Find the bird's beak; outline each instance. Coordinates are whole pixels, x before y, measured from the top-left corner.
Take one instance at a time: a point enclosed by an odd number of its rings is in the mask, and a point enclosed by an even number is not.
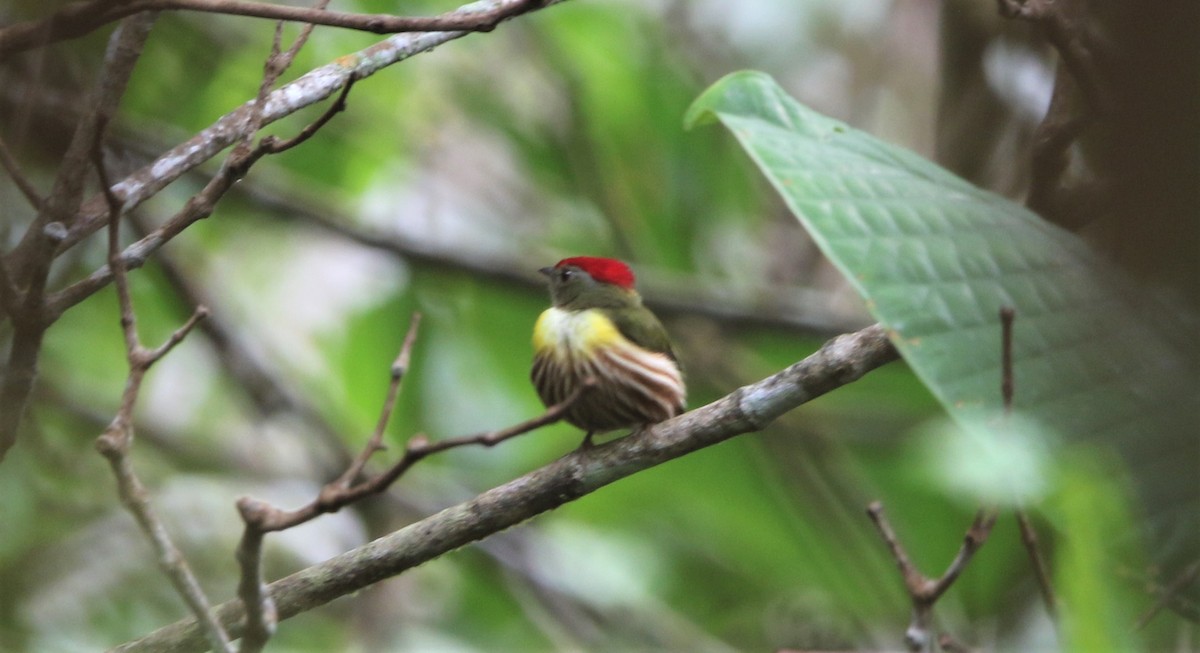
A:
[[[543,275],[547,277],[551,277],[554,272],[554,267],[549,266],[538,269],[538,271]]]

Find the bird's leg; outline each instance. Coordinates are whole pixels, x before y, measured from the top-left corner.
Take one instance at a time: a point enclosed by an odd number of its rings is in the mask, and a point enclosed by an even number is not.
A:
[[[593,448],[594,444],[592,440],[593,434],[594,436],[594,431],[587,431],[585,436],[580,446],[580,449],[585,450],[589,450]]]

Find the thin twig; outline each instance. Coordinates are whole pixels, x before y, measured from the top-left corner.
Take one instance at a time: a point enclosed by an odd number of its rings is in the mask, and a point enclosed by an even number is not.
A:
[[[396,35],[308,72],[271,93],[263,109],[262,124],[269,124],[333,95],[351,78],[363,79],[387,67],[472,33],[459,30]],[[125,178],[117,184],[118,194],[126,201],[126,210],[132,210],[187,172],[216,156],[239,140],[249,112],[255,110],[255,102],[249,101]],[[65,251],[102,227],[106,212],[102,198],[93,197],[84,204],[59,252]],[[461,7],[451,13],[465,20],[487,11],[513,11],[526,5],[526,0],[481,0]],[[562,0],[550,0],[541,6],[554,4]]]
[[[421,313],[414,313],[400,351],[390,369],[391,378],[385,399],[375,430],[360,453],[352,462],[340,478],[332,484],[348,489],[358,479],[370,457],[375,453],[387,449],[382,443],[383,436],[393,411],[403,379],[409,367],[413,347],[421,320]]]
[[[243,535],[236,553],[241,569],[238,594],[246,608],[246,622],[239,653],[256,653],[262,650],[274,632],[277,619],[277,609],[266,590],[262,567],[262,543],[266,532],[283,528],[274,529],[267,527],[283,512],[263,502],[243,496],[236,504],[244,523]],[[404,375],[408,368],[421,318],[420,313],[414,313],[400,350],[390,369],[390,382],[376,428],[361,452],[351,463],[341,477],[326,486],[322,496],[332,488],[342,491],[347,490],[360,474],[371,456],[384,448],[382,438],[394,409]],[[310,519],[321,513],[313,513]]]
[[[0,30],[0,55],[8,54],[82,36],[105,24],[142,12],[153,11],[190,11],[241,16],[322,25],[381,34],[453,31],[484,32],[493,30],[499,23],[542,6],[544,0],[528,0],[468,14],[456,11],[432,17],[407,17],[384,14],[361,14],[313,8],[235,0],[136,0],[114,3],[110,0],[91,0],[73,4],[46,18],[14,24]]]
[[[248,149],[236,147],[225,160],[221,167],[200,192],[190,198],[181,210],[153,231],[127,247],[117,259],[128,269],[139,267],[145,263],[149,256],[192,224],[211,215],[219,201],[234,184],[248,173],[249,169],[263,157],[293,147],[310,138],[335,115],[344,109],[351,82],[348,80],[339,98],[315,121],[301,130],[295,137],[282,142],[271,136],[261,139],[258,144]],[[98,269],[90,275],[47,298],[45,312],[49,320],[57,319],[64,311],[90,296],[111,282],[113,278],[111,263]],[[245,125],[248,130],[253,125]]]
[[[1026,510],[1019,503],[1015,511],[1022,543],[1030,559],[1044,604],[1052,620],[1057,620],[1057,601],[1047,564],[1041,552],[1037,532]],[[1015,382],[1013,366],[1013,330],[1016,313],[1013,307],[1005,306],[1000,309],[999,314],[1002,330],[1001,391],[1005,420],[1011,419],[1015,390]]]
[[[264,145],[271,154],[277,154],[293,148],[309,139],[338,113],[346,109],[348,95],[357,79],[352,75],[347,81],[336,100],[315,120],[307,125],[294,136],[288,139],[281,140],[272,135],[264,138]]]
[[[262,564],[262,546],[265,534],[254,514],[257,507],[251,502],[242,500],[236,503],[244,523],[243,536],[236,553],[241,569],[238,594],[246,607],[247,619],[239,653],[260,653],[275,631],[278,611],[266,590]],[[313,24],[305,24],[286,52],[280,52],[285,22],[279,21],[275,28],[270,51],[265,61],[262,79],[240,139],[230,155],[232,161],[248,160],[284,150],[276,148],[276,139],[271,136],[261,139],[257,147],[252,146],[254,137],[262,127],[264,108],[269,92],[283,73],[288,69],[307,40],[313,28]],[[298,144],[310,138],[336,114],[345,108],[345,100],[353,83],[350,79],[337,101],[316,121],[308,125],[292,141]],[[315,10],[324,10],[330,0],[318,0]]]
[[[266,532],[284,530],[298,525],[327,512],[333,512],[363,497],[381,492],[388,487],[415,463],[429,455],[452,448],[472,444],[492,445],[558,420],[592,383],[586,383],[561,404],[551,408],[544,415],[505,430],[429,444],[424,436],[413,437],[400,460],[384,473],[361,483],[354,485],[370,457],[384,448],[382,438],[393,412],[402,382],[409,365],[421,318],[420,313],[415,313],[398,354],[390,369],[390,381],[377,426],[362,451],[338,479],[326,485],[313,502],[297,511],[283,511],[263,502],[247,497],[240,498],[236,505],[244,523],[244,533],[236,555],[242,570],[238,594],[246,608],[246,621],[240,653],[256,653],[262,649],[273,633],[277,619],[277,609],[264,584],[261,561],[263,539]]]
[[[327,448],[330,460],[323,461],[322,466],[327,468],[325,476],[344,469],[352,459],[341,437],[325,416],[304,397],[288,384],[286,379],[263,358],[259,350],[244,341],[245,333],[222,319],[219,302],[201,282],[199,275],[190,273],[179,261],[178,248],[160,250],[155,254],[156,268],[184,306],[204,305],[209,308],[209,316],[198,324],[198,329],[207,337],[216,357],[225,370],[240,386],[242,395],[248,399],[261,416],[272,416],[282,411],[292,413],[303,423],[313,429]],[[127,212],[125,217],[139,238],[151,232],[151,227],[135,212]]]
[[[101,146],[105,122],[97,123],[96,138],[92,150],[92,158],[109,206],[108,256],[114,272],[129,371],[119,410],[106,430],[96,439],[96,448],[109,462],[117,481],[119,497],[146,535],[155,551],[159,565],[202,625],[210,645],[217,651],[231,651],[229,638],[213,614],[211,607],[182,554],[171,540],[164,525],[151,504],[148,492],[134,470],[130,457],[134,434],[133,413],[143,380],[150,367],[186,336],[207,311],[199,306],[192,317],[158,348],[147,350],[140,342],[126,271],[119,258],[119,230],[122,207],[120,200],[111,192]]]
[[[563,401],[547,409],[542,415],[504,429],[432,442],[422,435],[414,436],[409,442],[402,457],[384,472],[350,487],[341,485],[340,480],[326,485],[315,500],[302,508],[292,511],[277,510],[252,499],[243,499],[249,509],[262,520],[256,526],[265,531],[284,530],[309,521],[323,514],[334,512],[365,497],[383,492],[419,461],[430,455],[459,447],[474,445],[490,447],[504,441],[561,420],[569,408],[592,386],[591,382],[582,385]]]
[[[87,107],[77,125],[42,209],[7,260],[19,286],[33,282],[34,266],[41,266],[44,259],[55,257],[55,248],[48,248],[41,235],[50,224],[57,222],[70,229],[82,204],[86,180],[90,168],[91,151],[101,125],[110,122],[124,93],[154,23],[155,14],[144,14],[124,21],[110,38],[104,66],[96,86],[91,89],[85,102]],[[100,213],[107,220],[107,204]]]
[[[89,94],[87,102],[88,109],[77,125],[49,195],[20,241],[5,259],[6,276],[11,275],[14,287],[24,289],[21,307],[13,317],[14,327],[8,362],[0,388],[0,461],[15,442],[37,373],[37,366],[45,331],[52,322],[46,310],[45,287],[54,258],[80,208],[92,148],[98,138],[100,125],[113,115],[143,48],[154,21],[154,15],[137,15],[123,22],[111,36],[100,78]]]
[[[1015,513],[1019,528],[1022,543],[1030,559],[1044,604],[1051,619],[1056,621],[1058,616],[1057,601],[1048,567],[1042,554],[1036,529],[1032,523],[1026,510],[1019,508]]]
[[[1011,416],[1015,385],[1014,384],[1012,347],[1013,341],[1013,324],[1015,317],[1015,309],[1009,306],[1003,306],[999,311],[1002,330],[1001,363],[1001,391],[1004,413],[1006,417]]]
[[[995,511],[980,510],[967,531],[958,552],[944,573],[937,579],[926,578],[913,564],[886,516],[881,502],[875,500],[867,507],[867,512],[886,544],[901,573],[913,607],[912,619],[905,633],[905,639],[908,649],[913,652],[932,651],[934,644],[932,610],[936,602],[957,579],[975,554],[988,538],[997,518]]]

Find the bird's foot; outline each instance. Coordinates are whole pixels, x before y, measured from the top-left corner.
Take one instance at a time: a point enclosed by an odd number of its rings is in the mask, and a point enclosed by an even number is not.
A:
[[[581,450],[586,451],[591,450],[595,446],[592,439],[595,432],[590,431],[586,433],[586,434],[579,448]]]

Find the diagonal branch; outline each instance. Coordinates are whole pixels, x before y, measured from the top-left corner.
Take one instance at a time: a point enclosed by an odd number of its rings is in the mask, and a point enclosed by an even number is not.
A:
[[[421,313],[414,313],[400,351],[390,369],[391,380],[376,428],[361,452],[351,463],[341,477],[335,481],[333,485],[348,488],[358,479],[370,457],[375,453],[385,449],[382,439],[396,402],[402,381],[410,365],[411,353],[421,320]]]
[[[739,389],[710,404],[638,433],[585,451],[577,451],[528,474],[358,548],[273,583],[268,587],[282,620],[351,593],[581,497],[627,476],[745,433],[763,428],[786,411],[853,381],[898,357],[881,326],[875,325],[858,332],[837,337],[809,357],[768,378]],[[193,620],[175,623],[136,641],[119,646],[113,651],[200,651],[206,644]],[[218,619],[237,637],[245,612],[240,601],[230,601],[217,608]]]
[[[395,35],[356,53],[340,57],[332,63],[315,69],[270,93],[262,107],[262,122],[264,126],[329,97],[352,79],[363,79],[390,65],[467,35],[472,32],[457,30]],[[210,159],[238,140],[243,126],[255,106],[252,100],[227,114],[185,142],[164,153],[156,160],[115,185],[113,189],[124,202],[127,210],[133,209],[188,171]],[[95,197],[84,204],[59,253],[95,232],[102,226],[105,213],[103,198]],[[507,11],[526,6],[526,0],[481,0],[458,8],[453,14],[464,17],[493,11]],[[539,6],[548,6],[562,0],[549,0]]]
[[[250,17],[336,27],[380,34],[412,32],[465,31],[491,31],[502,21],[543,6],[542,0],[527,0],[495,6],[489,10],[468,14],[455,11],[432,17],[407,17],[384,14],[366,14],[239,0],[135,0],[115,3],[110,0],[90,0],[74,3],[46,18],[16,24],[0,29],[0,56],[86,35],[104,25],[138,13],[150,11],[189,11]]]
[[[262,564],[262,546],[269,522],[284,513],[264,503],[244,498],[236,504],[244,523],[243,535],[236,552],[241,572],[238,595],[246,609],[246,619],[239,653],[257,653],[263,649],[273,634],[278,620],[277,609],[265,585]],[[417,312],[413,317],[399,353],[391,367],[391,380],[376,429],[359,455],[352,461],[343,475],[327,486],[326,490],[345,491],[357,479],[371,456],[384,448],[382,438],[393,411],[403,378],[408,368],[421,316]],[[310,519],[321,513],[312,513]]]
[[[423,435],[414,436],[409,442],[402,457],[385,471],[355,485],[343,485],[344,476],[325,486],[313,502],[295,511],[283,511],[249,498],[240,499],[238,506],[243,515],[254,522],[254,527],[265,532],[286,530],[311,520],[323,514],[335,512],[348,505],[369,496],[383,492],[419,461],[431,455],[455,448],[474,445],[489,447],[561,420],[568,410],[593,385],[590,381],[583,384],[561,402],[550,407],[541,415],[504,429],[432,442]],[[373,452],[372,443],[368,443],[364,453]],[[390,411],[385,407],[383,422]]]
[[[284,151],[309,139],[335,115],[345,109],[347,95],[352,87],[352,81],[348,81],[339,97],[323,114],[293,137],[282,141],[272,136],[266,136],[255,145],[237,146],[225,160],[221,167],[200,192],[190,198],[181,210],[153,231],[126,248],[115,260],[127,269],[143,266],[150,255],[194,223],[211,215],[220,200],[262,157]],[[47,298],[45,312],[47,321],[51,322],[59,317],[63,312],[107,285],[113,278],[113,268],[111,263],[98,269],[90,275]],[[258,126],[252,121],[243,126],[248,139]],[[110,187],[101,195],[117,197],[116,191]]]

